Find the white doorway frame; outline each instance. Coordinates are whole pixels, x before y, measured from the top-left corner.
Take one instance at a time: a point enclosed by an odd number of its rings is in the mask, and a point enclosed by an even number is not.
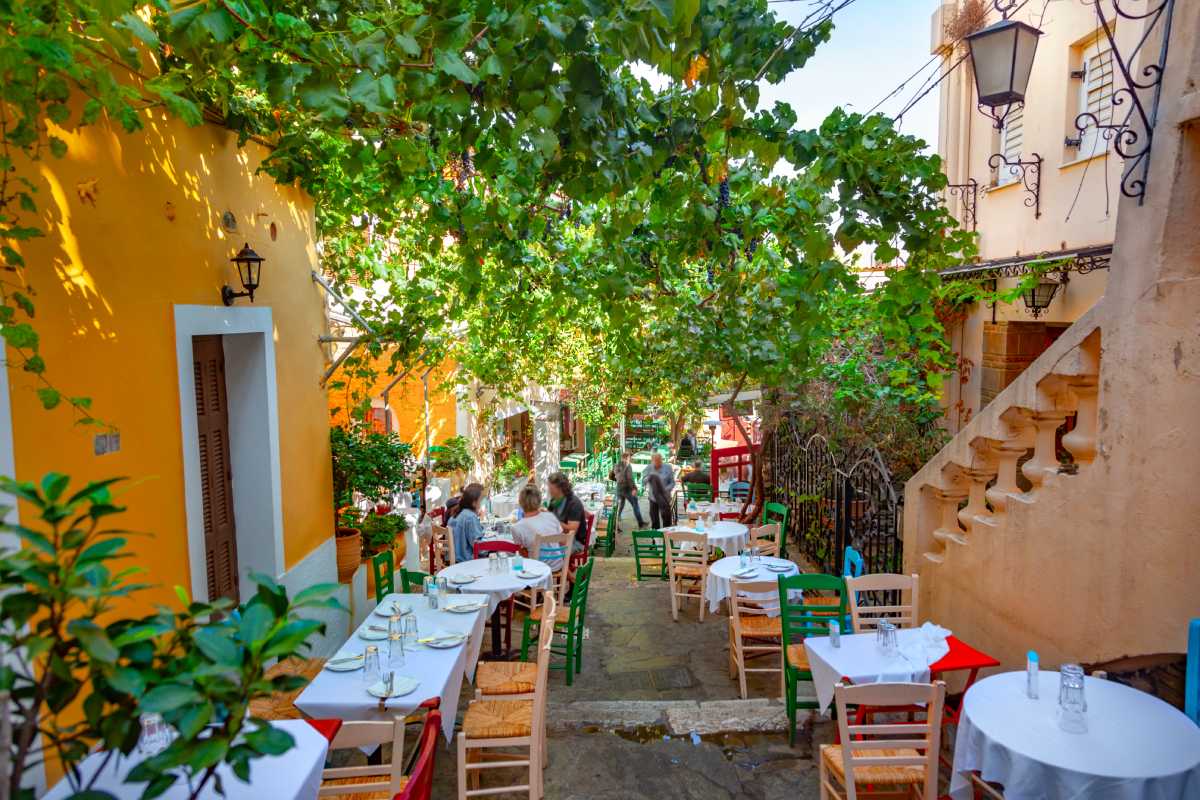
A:
[[[199,601],[208,600],[203,518],[203,505],[193,367],[193,336],[222,335],[226,366],[226,388],[229,401],[230,450],[239,571],[239,595],[245,599],[255,591],[248,575],[253,570],[278,578],[284,574],[284,557],[278,413],[273,324],[271,308],[178,305],[174,307],[187,535],[192,597]]]

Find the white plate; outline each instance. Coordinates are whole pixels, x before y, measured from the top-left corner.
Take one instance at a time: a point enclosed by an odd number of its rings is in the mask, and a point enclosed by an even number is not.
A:
[[[364,664],[364,659],[360,653],[354,660],[339,664],[334,664],[333,662],[343,659],[349,658],[350,656],[340,654],[326,661],[324,668],[330,671],[337,672],[347,672],[362,669]]]
[[[369,641],[378,641],[387,639],[388,635],[387,631],[374,631],[367,628],[363,628],[358,632],[358,636],[363,639]]]
[[[463,614],[472,613],[486,607],[487,603],[462,603],[464,604],[448,605],[444,606],[444,610],[453,613]]]
[[[395,675],[392,691],[390,694],[385,694],[387,683],[385,678],[367,688],[368,693],[377,698],[391,698],[403,696],[412,693],[420,684],[419,680],[407,676]]]
[[[448,649],[456,647],[465,642],[468,637],[464,634],[448,634],[432,641],[425,641],[421,642],[425,646],[437,649]]]
[[[766,564],[766,568],[772,572],[781,573],[789,571],[791,567],[787,565],[775,564]]]
[[[543,577],[543,573],[539,572],[533,572],[526,570],[524,570],[518,573],[518,577],[527,580]]]
[[[399,605],[399,614],[402,616],[413,613],[413,607],[406,605],[400,605],[393,601],[392,603],[380,604],[374,611],[375,614],[385,618],[389,618],[398,612],[392,610],[395,605]]]
[[[463,576],[454,576],[449,578],[449,583],[458,586],[467,585],[477,580],[477,577],[472,575],[465,575]]]
[[[750,578],[757,576],[757,569],[745,569],[747,570],[742,570],[732,573],[732,577],[741,579]]]

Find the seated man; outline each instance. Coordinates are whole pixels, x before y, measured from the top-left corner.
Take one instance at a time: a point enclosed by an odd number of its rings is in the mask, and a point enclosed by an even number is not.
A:
[[[704,469],[701,461],[694,461],[690,469],[682,474],[680,480],[685,483],[694,483],[711,484],[711,479],[710,473]]]

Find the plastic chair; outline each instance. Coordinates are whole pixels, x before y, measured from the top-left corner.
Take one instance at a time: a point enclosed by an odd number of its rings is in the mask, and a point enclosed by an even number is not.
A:
[[[821,745],[819,762],[821,793],[823,797],[882,796],[934,800],[938,797],[938,758],[941,730],[940,719],[945,696],[945,684],[940,681],[933,684],[903,683],[878,683],[859,685],[836,684],[834,696],[841,744]],[[896,711],[891,716],[899,721],[867,724],[850,724],[846,708],[851,705]],[[902,712],[923,705],[927,713],[923,722],[906,721]]]
[[[802,574],[780,578],[778,584],[784,660],[785,703],[789,722],[789,742],[794,745],[796,725],[796,713],[799,708],[816,709],[818,704],[812,701],[800,702],[798,698],[798,683],[802,680],[812,682],[812,676],[803,639],[810,636],[825,636],[829,634],[829,623],[831,616],[844,622],[847,612],[845,583],[841,577],[819,574]],[[836,604],[811,601],[830,598],[806,598],[804,591],[831,591],[836,593]]]
[[[761,522],[765,524],[774,523],[778,524],[780,532],[778,557],[787,559],[787,535],[790,510],[786,505],[776,502],[766,502],[763,507]]]
[[[424,589],[424,579],[430,576],[426,573],[414,570],[408,570],[402,567],[400,571],[402,588],[404,594],[415,593],[421,593]]]
[[[632,533],[635,562],[636,579],[640,581],[650,578],[666,579],[666,565],[663,532],[656,530],[639,530]]]
[[[1187,658],[1185,689],[1185,713],[1195,724],[1200,725],[1200,618],[1191,620],[1189,627],[1188,660]]]
[[[863,575],[865,567],[865,562],[863,556],[853,546],[847,545],[844,552],[843,563],[843,577],[851,577],[856,578]]]
[[[372,557],[372,567],[375,585],[375,599],[378,603],[384,596],[394,593],[394,562],[392,550],[388,549],[381,552]]]

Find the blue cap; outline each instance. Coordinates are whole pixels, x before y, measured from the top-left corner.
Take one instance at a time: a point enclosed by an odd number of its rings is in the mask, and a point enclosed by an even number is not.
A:
[[[1037,662],[1039,659],[1037,652],[1033,650],[1029,650],[1027,654],[1028,660]]]

